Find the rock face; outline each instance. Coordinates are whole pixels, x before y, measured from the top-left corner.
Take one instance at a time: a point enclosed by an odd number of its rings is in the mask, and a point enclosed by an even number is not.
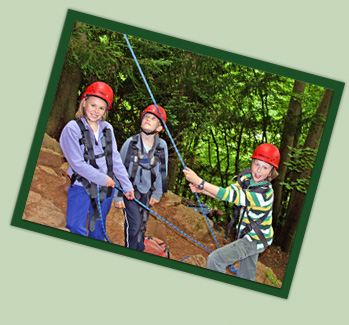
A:
[[[158,238],[166,242],[170,250],[170,258],[178,261],[183,259],[183,263],[188,263],[199,267],[206,268],[206,260],[209,252],[218,248],[207,223],[209,222],[212,230],[214,227],[213,222],[202,215],[185,206],[183,199],[169,191],[162,197],[161,202],[152,207],[153,211],[160,215],[165,221],[150,214],[147,226],[147,234]],[[66,216],[66,210],[67,190],[70,185],[70,180],[67,174],[68,164],[64,158],[58,142],[45,134],[33,177],[24,212],[23,219],[29,221],[60,229],[64,231],[70,231],[65,228]],[[112,206],[107,218],[106,226],[108,237],[113,244],[124,246],[124,217],[122,211]],[[272,274],[271,270],[266,268],[262,263],[258,262],[257,267],[256,282],[274,285],[267,274]],[[220,246],[224,246],[224,233],[215,230],[215,236]],[[213,213],[220,214],[219,209]],[[194,240],[201,244],[204,248],[193,241]],[[174,227],[179,228],[178,232]]]
[[[23,218],[25,220],[27,220],[56,228],[64,229],[65,221],[65,214],[50,201],[44,198],[39,194],[33,191],[30,191],[28,196],[26,208]]]

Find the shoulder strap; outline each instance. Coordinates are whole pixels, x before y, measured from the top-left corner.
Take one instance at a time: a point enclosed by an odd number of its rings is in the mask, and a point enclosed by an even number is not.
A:
[[[81,132],[82,137],[79,141],[81,145],[84,145],[84,159],[87,163],[88,160],[92,166],[98,169],[95,159],[92,142],[89,131],[86,129],[81,119],[75,119],[75,120],[79,127]],[[96,198],[97,196],[97,185],[93,183],[91,183],[86,179],[79,175],[74,171],[71,180],[71,184],[72,184],[77,180],[82,183],[83,186],[88,194],[91,198]]]
[[[112,131],[106,126],[102,131],[105,138],[106,144],[104,148],[104,152],[106,161],[107,169],[107,174],[110,178],[114,179],[113,172],[113,166],[112,147]],[[107,195],[108,199],[110,197],[112,192],[112,188],[108,186],[108,191]]]
[[[136,154],[138,138],[138,135],[134,135],[129,143],[126,153],[126,155],[124,165],[127,172],[128,174],[129,164],[130,166],[131,157]],[[134,185],[133,182],[134,179],[137,171],[136,165],[135,167],[133,163],[133,167],[131,172],[131,176],[129,175],[130,180],[133,185]],[[117,197],[122,197],[122,192],[118,191]],[[131,177],[133,173],[134,173],[134,176],[132,181],[131,178]]]
[[[241,187],[243,189],[247,189],[250,183],[250,181],[248,179],[244,180],[242,180],[242,177],[252,173],[251,172],[249,168],[247,169],[245,169],[240,172],[237,177],[237,181]]]
[[[107,127],[105,127],[102,132],[105,139],[105,147],[103,148],[105,154],[108,173],[108,176],[113,177],[113,169],[112,150],[112,131]]]
[[[139,150],[137,146],[138,140],[139,142],[140,135],[135,135],[131,141],[131,142],[129,145],[126,159],[128,159],[129,160],[127,168],[128,170],[130,160],[133,155],[133,164],[131,173],[130,178],[131,183],[133,184],[136,177],[137,172],[139,164],[140,157],[139,156]]]
[[[241,233],[240,235],[238,232],[238,238],[242,238],[243,237],[249,232],[253,229],[256,234],[259,238],[263,244],[264,248],[266,249],[268,245],[265,237],[262,232],[258,226],[267,218],[268,214],[268,212],[266,212],[262,217],[255,221],[247,215],[248,221],[249,219],[249,224],[247,225],[246,226]]]
[[[125,162],[124,164],[126,168],[126,170],[128,170],[130,163],[131,157],[133,153],[134,150],[137,149],[138,135],[134,135],[132,138],[132,139],[129,144],[126,154]]]
[[[167,184],[166,165],[166,161],[165,157],[164,148],[160,145],[160,141],[155,149],[154,156],[156,156],[159,158],[160,164],[160,171],[162,179],[162,191],[163,193],[167,193]]]
[[[250,168],[248,168],[243,170],[239,173],[237,177],[237,181],[241,187],[244,191],[248,189],[248,191],[262,194],[266,193],[270,190],[268,184],[264,184],[257,186],[250,186],[250,181],[246,179],[247,180],[242,180],[242,177],[251,174]],[[240,238],[244,236],[248,232],[253,228],[249,224],[249,229],[246,227],[243,232],[243,236],[241,233],[239,236],[240,227],[242,222],[243,216],[246,213],[249,220],[251,224],[255,222],[248,216],[247,210],[247,206],[246,206],[240,218],[238,226],[237,234],[236,238]],[[225,236],[225,240],[227,240],[234,223],[242,207],[241,206],[237,206],[234,211],[233,216],[228,225]],[[259,238],[264,238],[265,239],[263,235],[258,227],[258,225],[264,221],[268,213],[257,221],[262,220],[256,225],[259,231],[262,236],[259,235],[255,229],[254,229]],[[263,239],[261,240],[264,245]]]
[[[82,137],[79,142],[84,145],[85,148],[84,153],[84,157],[85,161],[89,160],[91,165],[97,169],[98,169],[98,167],[95,160],[96,158],[94,154],[92,140],[90,134],[90,133],[85,127],[83,123],[79,118],[75,120],[79,127],[81,131]]]

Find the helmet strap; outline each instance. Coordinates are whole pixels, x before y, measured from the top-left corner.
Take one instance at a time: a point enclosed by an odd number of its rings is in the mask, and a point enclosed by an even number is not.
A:
[[[157,133],[156,129],[153,131],[148,132],[142,129],[141,129],[143,133],[145,133],[147,135],[151,135]]]

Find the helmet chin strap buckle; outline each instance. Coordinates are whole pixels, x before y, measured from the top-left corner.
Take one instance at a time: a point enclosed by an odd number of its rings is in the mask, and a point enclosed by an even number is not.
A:
[[[147,135],[151,135],[156,133],[156,130],[149,132],[146,131],[142,129],[140,130]]]

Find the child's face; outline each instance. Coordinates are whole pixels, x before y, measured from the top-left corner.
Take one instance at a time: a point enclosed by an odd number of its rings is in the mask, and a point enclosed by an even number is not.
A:
[[[158,132],[159,132],[163,129],[162,128],[161,124],[158,118],[153,114],[149,113],[145,113],[142,119],[141,126],[141,128],[147,132],[151,132],[155,130]]]
[[[252,164],[251,171],[252,177],[255,183],[258,183],[263,181],[270,176],[273,168],[273,166],[268,163],[265,162],[257,159],[253,159]]]
[[[97,97],[91,96],[90,96],[86,98],[84,105],[84,109],[85,115],[87,120],[91,122],[95,122],[102,118],[106,111],[107,107],[107,103],[102,99]]]

